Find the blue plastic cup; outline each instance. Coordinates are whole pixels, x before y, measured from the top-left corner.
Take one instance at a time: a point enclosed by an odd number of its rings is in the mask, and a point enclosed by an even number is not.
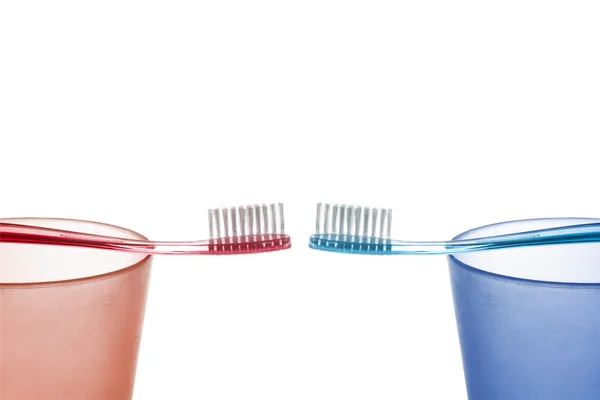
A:
[[[517,248],[460,254],[448,257],[453,297],[469,400],[600,400],[600,243],[588,243]],[[459,235],[456,239],[462,239],[600,221],[596,219],[561,219],[511,221],[477,228]]]

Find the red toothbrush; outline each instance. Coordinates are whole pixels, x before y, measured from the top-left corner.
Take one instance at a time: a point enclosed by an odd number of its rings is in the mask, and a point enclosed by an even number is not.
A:
[[[290,249],[292,240],[284,232],[283,203],[277,203],[213,209],[208,210],[209,224],[209,239],[197,241],[153,241],[129,239],[25,225],[0,222],[0,242],[83,247],[151,254],[190,255],[225,255],[254,253]]]

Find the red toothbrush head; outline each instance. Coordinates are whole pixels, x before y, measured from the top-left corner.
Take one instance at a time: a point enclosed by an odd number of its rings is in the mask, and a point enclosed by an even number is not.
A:
[[[291,241],[289,236],[285,235],[284,228],[283,204],[278,202],[273,204],[266,204],[213,209],[208,210],[210,239],[209,244],[209,253],[214,254],[241,254],[254,253],[287,249],[291,247]]]

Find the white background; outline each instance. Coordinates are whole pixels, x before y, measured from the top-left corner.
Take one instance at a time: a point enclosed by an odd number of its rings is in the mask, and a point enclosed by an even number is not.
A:
[[[446,239],[474,226],[511,219],[560,216],[600,217],[597,138],[600,131],[600,9],[596,2],[518,1],[488,2],[467,1],[371,2],[342,1],[161,1],[3,1],[0,6],[0,217],[37,216],[81,218],[122,225],[157,240],[206,238],[206,208],[282,200],[286,206],[286,226],[295,246],[287,252],[228,258],[159,257],[155,260],[134,399],[466,399],[445,257],[358,257],[313,252],[306,247],[318,201],[389,207],[395,210],[393,237],[411,239]]]

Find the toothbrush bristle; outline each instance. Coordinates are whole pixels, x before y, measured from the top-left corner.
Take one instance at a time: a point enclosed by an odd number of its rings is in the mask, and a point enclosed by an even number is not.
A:
[[[311,248],[323,250],[350,253],[373,254],[390,254],[392,249],[391,232],[392,209],[388,209],[324,203],[318,203],[316,215],[316,232],[311,238],[309,244]]]
[[[390,209],[323,203],[318,203],[316,217],[316,234],[339,235],[368,238],[381,239],[390,239],[391,233],[391,226],[392,210]]]
[[[267,204],[220,208],[208,210],[209,226],[209,231],[210,239],[239,238],[257,235],[284,235],[283,206],[282,202],[274,204]]]
[[[292,247],[289,236],[284,234],[284,226],[283,203],[275,203],[211,209],[208,210],[210,245],[210,251],[214,254],[252,253],[285,249]]]

